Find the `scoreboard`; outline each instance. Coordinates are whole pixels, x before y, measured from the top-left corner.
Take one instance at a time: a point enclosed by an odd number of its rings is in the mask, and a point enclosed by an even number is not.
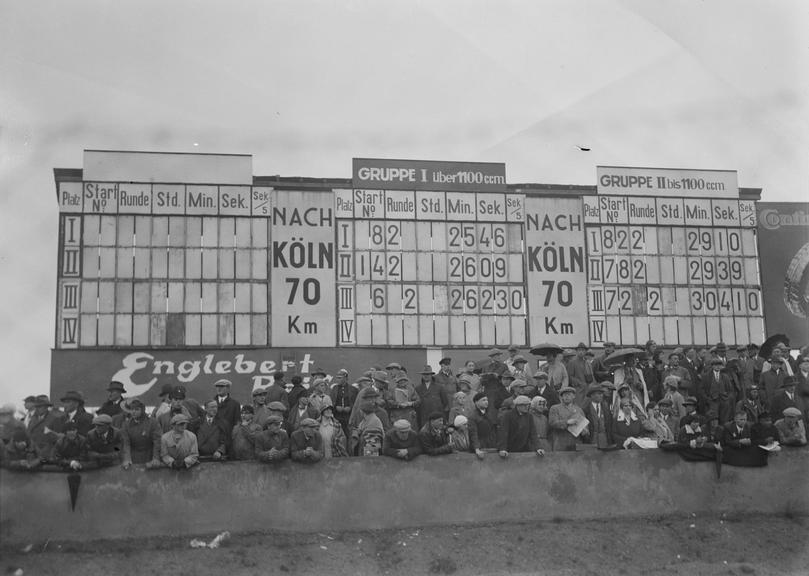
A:
[[[57,172],[60,220],[56,350],[262,349],[275,348],[320,349],[484,347],[514,345],[522,347],[548,340],[568,347],[582,341],[598,346],[609,340],[626,346],[654,339],[662,346],[759,343],[764,335],[754,199],[739,194],[735,172],[598,167],[598,186],[508,185],[503,164],[354,158],[351,180],[327,180],[253,177],[250,156],[86,151],[84,171]]]

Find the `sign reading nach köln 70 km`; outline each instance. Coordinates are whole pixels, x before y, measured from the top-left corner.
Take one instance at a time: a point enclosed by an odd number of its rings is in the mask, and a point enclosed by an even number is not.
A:
[[[313,363],[333,372],[346,363],[369,363],[389,350],[423,365],[427,351],[553,342],[569,347],[583,340],[596,347],[609,340],[628,346],[652,339],[665,346],[760,342],[765,332],[756,234],[758,189],[738,189],[735,171],[597,167],[597,186],[506,184],[505,164],[354,158],[351,179],[252,176],[252,157],[244,155],[85,151],[83,169],[55,169],[60,215],[57,321],[52,367],[53,394],[76,385],[76,380],[101,388],[116,374],[141,394],[172,378],[189,383],[224,377],[257,385],[279,368],[306,374]]]

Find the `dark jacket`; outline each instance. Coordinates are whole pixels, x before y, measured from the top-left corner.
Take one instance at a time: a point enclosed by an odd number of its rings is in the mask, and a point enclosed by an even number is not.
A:
[[[479,409],[475,408],[469,417],[470,440],[473,450],[482,449],[492,449],[497,447],[498,440],[497,431],[497,423],[495,418],[487,412],[482,414]],[[471,432],[474,427],[475,433],[473,437]]]
[[[223,424],[222,428],[225,432],[225,442],[229,447],[230,441],[230,434],[234,426],[240,422],[241,407],[240,403],[228,395],[221,403],[219,397],[215,398],[218,404],[218,410],[215,418]],[[202,419],[206,418],[203,414]]]
[[[597,443],[595,424],[597,418],[596,411],[593,406],[592,402],[588,401],[582,408],[585,415],[589,422],[588,429],[590,435],[582,440],[587,443]],[[613,418],[609,406],[606,401],[602,400],[600,407],[600,415],[604,422],[607,443],[613,444]]]
[[[498,432],[498,450],[510,452],[534,452],[538,447],[536,431],[534,421],[529,413],[521,414],[515,408],[503,414]]]
[[[94,428],[88,433],[87,440],[87,453],[88,459],[94,461],[100,466],[106,466],[115,464],[121,461],[123,443],[121,434],[119,430],[113,427],[109,426],[103,435],[99,432],[99,428]]]
[[[122,463],[144,464],[153,460],[160,461],[160,450],[162,431],[156,420],[145,416],[137,421],[131,418],[125,421],[121,429],[122,443]]]
[[[275,462],[284,460],[290,457],[290,444],[287,432],[281,429],[276,433],[266,430],[257,435],[255,439],[255,454],[257,459],[264,462]]]
[[[211,457],[217,451],[224,456],[227,452],[226,443],[229,433],[224,429],[225,423],[215,417],[210,424],[205,417],[200,423],[197,433],[198,450],[200,458]]]
[[[231,434],[232,443],[231,450],[229,453],[229,457],[236,460],[251,460],[255,458],[255,444],[257,435],[261,433],[262,429],[259,424],[254,421],[247,425],[243,425],[241,422],[234,427]]]
[[[395,429],[387,432],[384,437],[382,453],[387,456],[394,456],[397,451],[401,449],[406,449],[408,453],[406,460],[411,460],[421,453],[422,449],[418,434],[414,431],[410,430],[405,440],[399,439]]]
[[[433,380],[428,388],[424,382],[420,382],[415,388],[416,392],[421,400],[418,410],[419,422],[421,426],[427,423],[429,415],[434,412],[440,412],[446,415],[449,411],[450,405],[449,398],[444,387]]]
[[[84,407],[79,406],[71,419],[66,413],[64,423],[71,422],[75,422],[77,426],[78,434],[82,436],[86,437],[93,426],[92,422],[93,416],[85,411]]]
[[[303,429],[299,429],[294,431],[290,437],[290,452],[292,460],[300,462],[310,463],[320,461],[323,457],[323,441],[320,434],[317,430],[311,437],[307,437]],[[309,455],[306,455],[306,448],[312,448],[313,452]]]
[[[87,461],[87,441],[82,435],[78,435],[72,440],[68,439],[67,436],[62,436],[57,442],[54,449],[53,462],[64,467],[68,467],[71,461]]]
[[[42,418],[34,416],[29,422],[27,431],[35,450],[40,458],[47,460],[52,458],[55,444],[58,439],[58,434],[63,431],[64,418],[64,414],[56,410],[49,410]]]
[[[432,429],[428,421],[421,429],[418,436],[423,452],[432,456],[447,454],[452,453],[452,448],[449,442],[449,435],[444,427],[436,431]]]

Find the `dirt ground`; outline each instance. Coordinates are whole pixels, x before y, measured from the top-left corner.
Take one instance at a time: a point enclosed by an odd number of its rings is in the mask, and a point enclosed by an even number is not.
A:
[[[701,517],[688,515],[652,518],[432,527],[418,529],[345,532],[330,530],[309,534],[273,533],[233,534],[220,549],[192,549],[189,538],[181,537],[77,543],[33,542],[30,550],[1,548],[0,574],[37,576],[166,574],[177,575],[331,574],[382,575],[507,574],[570,575],[687,575],[691,576],[736,575],[809,575],[809,518],[797,516],[726,515]]]

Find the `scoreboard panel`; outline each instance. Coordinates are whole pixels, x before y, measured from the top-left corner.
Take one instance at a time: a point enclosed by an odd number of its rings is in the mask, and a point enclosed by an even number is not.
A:
[[[239,156],[233,174],[210,183],[193,179],[193,169],[210,176],[202,158],[184,163],[183,181],[156,182],[145,172],[139,181],[57,181],[60,215],[56,348],[302,348],[526,346],[546,340],[570,347],[581,341],[598,346],[609,340],[628,346],[653,339],[664,346],[761,341],[764,328],[754,201],[738,199],[734,173],[599,168],[599,195],[545,187],[542,191],[506,186],[504,164],[355,159],[352,186],[268,186],[250,185]],[[116,173],[111,164],[101,162],[104,178]],[[82,176],[103,175],[95,168]]]

